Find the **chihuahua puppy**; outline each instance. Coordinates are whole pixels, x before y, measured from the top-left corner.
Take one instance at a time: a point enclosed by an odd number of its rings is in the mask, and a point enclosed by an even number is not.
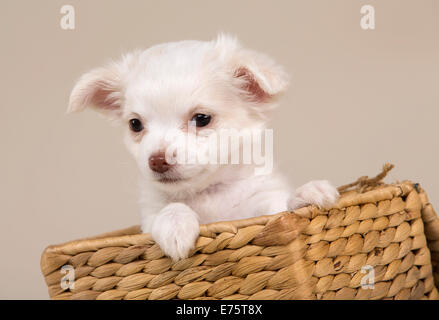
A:
[[[277,213],[311,204],[323,207],[330,207],[337,201],[339,193],[327,180],[312,181],[293,191],[280,175],[272,172],[256,175],[254,163],[218,163],[195,161],[174,161],[192,147],[197,152],[209,150],[216,132],[228,129],[265,130],[270,112],[277,104],[288,83],[287,75],[281,67],[265,55],[242,47],[234,37],[221,34],[213,41],[183,41],[156,45],[144,51],[138,51],[125,55],[118,61],[90,71],[82,76],[73,88],[70,98],[68,112],[75,112],[90,107],[98,111],[107,118],[118,122],[126,128],[125,141],[128,149],[136,160],[140,171],[140,190],[141,226],[143,232],[150,233],[165,253],[175,261],[187,257],[192,249],[199,234],[199,224],[254,217],[260,215]],[[243,151],[243,141],[233,148],[227,148],[225,160],[234,151]],[[199,138],[189,147],[189,138]]]

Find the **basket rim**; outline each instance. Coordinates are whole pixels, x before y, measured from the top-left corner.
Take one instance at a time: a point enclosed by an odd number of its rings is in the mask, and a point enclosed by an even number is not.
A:
[[[396,196],[405,196],[414,189],[419,190],[419,185],[414,183],[409,180],[405,181],[382,185],[371,190],[360,193],[356,189],[343,192],[335,205],[330,208],[318,208],[315,206],[309,206],[297,209],[293,211],[288,211],[244,219],[226,221],[222,221],[200,225],[200,236],[204,236],[211,237],[218,233],[225,232],[237,233],[238,229],[254,225],[264,225],[273,220],[285,214],[296,214],[302,217],[308,218],[312,218],[317,215],[327,214],[327,211],[333,209],[340,209],[361,204],[389,200]],[[151,245],[155,243],[150,233],[141,233],[141,229],[139,225],[135,225],[127,228],[105,233],[95,236],[71,241],[46,247],[43,252],[42,256],[53,254],[65,254],[72,255],[87,251],[95,251],[107,247],[114,247],[121,246],[126,247],[136,245]]]

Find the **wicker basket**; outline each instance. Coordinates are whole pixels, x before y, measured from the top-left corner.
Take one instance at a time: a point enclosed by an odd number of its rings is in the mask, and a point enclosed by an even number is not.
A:
[[[49,289],[50,297],[54,299],[438,299],[439,269],[439,221],[424,191],[418,185],[407,181],[384,186],[380,181],[391,167],[387,166],[383,173],[372,179],[360,178],[356,183],[341,187],[342,196],[335,209],[325,210],[312,206],[299,209],[291,213],[287,212],[238,221],[214,223],[200,226],[200,235],[192,255],[188,258],[175,263],[165,256],[149,234],[141,234],[138,226],[91,238],[48,247],[42,255],[41,268]],[[74,288],[61,289],[61,280],[64,275],[61,271],[63,265],[71,265],[75,272]],[[373,271],[364,267],[373,267],[374,283],[361,281]]]

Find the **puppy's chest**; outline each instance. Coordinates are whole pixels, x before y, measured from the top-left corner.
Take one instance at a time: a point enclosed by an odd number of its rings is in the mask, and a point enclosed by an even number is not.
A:
[[[196,196],[187,201],[187,205],[193,209],[198,214],[200,223],[203,224],[219,221],[240,219],[247,218],[254,215],[254,210],[247,205],[247,201],[251,194],[251,190],[244,190],[230,187],[230,188],[223,190],[203,193]]]

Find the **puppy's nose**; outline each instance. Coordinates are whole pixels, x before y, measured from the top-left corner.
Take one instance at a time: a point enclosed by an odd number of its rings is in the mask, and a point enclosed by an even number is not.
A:
[[[161,152],[160,152],[150,156],[149,161],[149,167],[154,171],[159,173],[163,173],[167,171],[171,166],[166,161],[165,153]]]

